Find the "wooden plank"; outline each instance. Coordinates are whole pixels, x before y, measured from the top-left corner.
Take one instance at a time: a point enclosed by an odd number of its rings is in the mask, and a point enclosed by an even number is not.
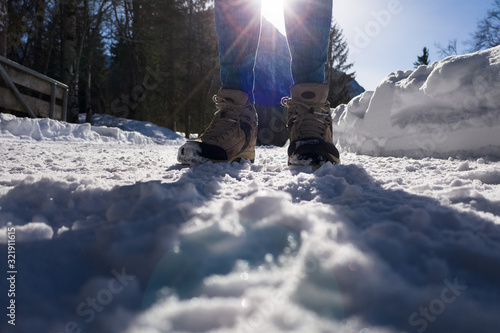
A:
[[[56,84],[56,86],[60,87],[64,89],[68,89],[67,85],[63,83],[53,79],[47,76],[37,72],[27,67],[21,65],[2,56],[0,56],[0,63],[1,63],[10,67],[15,68],[21,71],[43,80],[46,81]]]
[[[10,90],[4,87],[0,87],[0,106],[16,111],[25,112],[25,110]],[[30,106],[33,111],[37,117],[49,117],[50,106],[50,102],[45,101],[29,96],[22,94],[22,95],[25,100]],[[54,119],[58,120],[62,120],[63,116],[62,111],[62,107],[59,105],[55,105],[54,114]]]
[[[0,65],[0,73],[2,77],[2,78],[9,88],[13,95],[21,106],[23,107],[24,111],[28,113],[32,118],[36,117],[36,115],[21,94],[17,87],[12,81],[2,65]]]
[[[5,70],[11,79],[14,83],[19,85],[33,90],[44,94],[50,96],[52,92],[52,84],[49,82],[40,78],[36,77],[12,67],[4,65]],[[56,87],[56,98],[61,99],[63,98],[64,89],[60,87]]]

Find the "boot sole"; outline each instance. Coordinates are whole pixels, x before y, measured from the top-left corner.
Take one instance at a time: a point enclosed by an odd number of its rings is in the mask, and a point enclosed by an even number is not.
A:
[[[340,161],[341,160],[330,154],[326,157],[322,155],[311,154],[305,155],[296,155],[294,154],[288,157],[288,166],[305,166],[309,165],[314,166],[320,166],[330,161],[332,164],[340,164]]]
[[[197,145],[185,145],[179,150],[177,160],[182,165],[197,165],[202,164],[208,162],[216,163],[239,162],[243,159],[247,159],[252,163],[254,163],[255,157],[255,150],[246,150],[238,154],[231,159],[225,160],[220,160],[212,159],[198,155],[201,151]]]
[[[291,143],[288,149],[289,158],[288,159],[288,165],[296,165],[300,166],[307,165],[322,165],[327,162],[331,162],[333,164],[340,164],[340,154],[333,144],[320,139],[310,138],[312,139],[304,139],[295,141]]]

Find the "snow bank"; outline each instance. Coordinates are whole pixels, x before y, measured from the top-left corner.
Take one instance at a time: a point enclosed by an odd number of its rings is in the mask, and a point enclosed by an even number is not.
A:
[[[0,138],[9,139],[13,139],[20,138],[24,140],[49,141],[110,142],[118,142],[132,144],[152,144],[153,140],[137,132],[129,132],[123,131],[117,128],[111,128],[92,126],[89,124],[72,124],[45,118],[41,119],[19,118],[9,114],[0,114]]]
[[[145,136],[150,138],[155,142],[161,144],[179,144],[185,141],[180,135],[167,128],[162,127],[149,122],[139,121],[120,118],[105,114],[95,114],[92,118],[92,125],[96,126],[115,127],[128,132],[137,132]]]
[[[9,114],[0,114],[0,138],[9,139],[14,139],[19,138],[25,140],[48,141],[61,141],[94,142],[98,143],[105,142],[110,142],[132,144],[151,144],[156,143],[166,145],[176,145],[186,141],[182,137],[170,130],[153,124],[148,122],[141,122],[118,118],[107,115],[95,115],[91,124],[86,123],[80,124],[72,124],[46,118],[42,119],[19,118]]]
[[[452,56],[428,66],[421,66],[414,71],[399,71],[389,74],[373,92],[366,92],[352,100],[348,105],[342,105],[334,110],[334,133],[341,150],[371,155],[420,157],[479,156],[486,155],[500,157],[500,46],[488,50],[461,56]]]

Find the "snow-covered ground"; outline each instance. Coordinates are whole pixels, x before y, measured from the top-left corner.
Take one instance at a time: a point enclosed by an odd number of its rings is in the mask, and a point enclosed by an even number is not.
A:
[[[432,157],[432,151],[417,160],[405,156],[404,147],[393,153],[378,148],[368,152],[379,157],[355,153],[357,145],[349,145],[339,122],[342,165],[327,164],[315,171],[309,167],[293,168],[286,166],[286,148],[258,147],[256,163],[211,164],[189,167],[176,165],[176,153],[183,139],[147,123],[128,123],[126,130],[99,126],[65,124],[50,120],[28,120],[0,113],[0,253],[2,310],[1,332],[145,332],[381,332],[498,333],[500,329],[500,163],[494,149],[485,148],[483,155],[469,154],[472,150]],[[15,299],[15,327],[8,323],[9,303]],[[95,125],[118,123],[125,127],[125,120],[96,118]],[[8,250],[15,250],[15,268],[8,268]],[[15,247],[8,249],[8,236],[15,229]],[[428,140],[435,134],[421,131],[420,139]],[[397,136],[394,131],[386,131],[388,140]],[[406,152],[411,156],[416,152],[409,146]]]

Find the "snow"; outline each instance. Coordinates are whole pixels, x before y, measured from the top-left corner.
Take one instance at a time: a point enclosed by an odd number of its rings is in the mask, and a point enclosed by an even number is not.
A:
[[[484,145],[483,156],[464,150],[458,158],[455,151],[434,147],[441,159],[424,150],[417,151],[426,157],[416,158],[414,146],[395,145],[404,139],[396,127],[386,127],[370,145],[360,144],[365,150],[355,153],[357,145],[353,137],[367,135],[369,111],[401,120],[409,116],[410,109],[421,117],[428,111],[417,108],[419,90],[408,80],[407,96],[385,80],[377,89],[408,104],[397,108],[369,109],[381,102],[378,91],[367,93],[350,104],[338,121],[357,119],[351,132],[336,132],[343,148],[341,165],[326,164],[318,169],[286,166],[286,147],[257,147],[255,163],[211,164],[188,167],[176,165],[177,150],[184,141],[171,133],[144,123],[101,117],[88,124],[73,125],[44,119],[24,119],[0,113],[0,246],[2,275],[7,273],[7,230],[16,227],[16,326],[0,321],[1,332],[340,332],[384,333],[409,332],[500,332],[498,309],[500,289],[500,163],[492,148]],[[454,119],[450,92],[441,92],[438,99],[448,115],[427,124],[446,129],[453,128],[444,119]],[[480,60],[499,50],[489,50],[447,62],[462,61],[461,77],[466,78],[465,68],[476,68]],[[494,123],[481,122],[476,116],[459,121],[455,131],[474,123],[478,132],[496,128]],[[446,85],[426,74],[419,78],[429,89]],[[4,277],[0,283],[3,306],[7,307],[9,283]],[[425,125],[414,122],[423,140],[428,139]],[[455,113],[464,118],[466,110],[458,102]],[[471,89],[466,79],[455,91]],[[446,64],[417,69],[426,73]],[[481,116],[493,117],[493,111],[485,107]],[[97,125],[119,123],[122,129]],[[450,72],[446,77],[456,79],[459,73]]]
[[[79,125],[59,122],[48,118],[40,119],[16,118],[15,116],[7,114],[0,114],[0,139],[19,138],[23,140],[48,141],[64,141],[113,142],[133,144],[142,144],[152,142],[152,139],[133,131],[120,131],[116,128],[91,126],[90,124],[85,124]]]
[[[379,85],[374,92],[366,92],[346,105],[339,106],[334,112],[335,125],[334,132],[337,133],[339,147],[346,151],[379,156],[445,157],[461,155],[465,157],[500,156],[500,46],[488,50],[461,56],[452,56],[428,66],[421,66],[414,71],[397,71],[388,75]]]
[[[181,136],[168,129],[149,122],[138,121],[120,118],[105,114],[97,114],[92,117],[92,125],[97,126],[97,128],[104,127],[118,128],[126,132],[137,132],[152,139],[155,143],[162,144],[181,144],[185,141]]]

